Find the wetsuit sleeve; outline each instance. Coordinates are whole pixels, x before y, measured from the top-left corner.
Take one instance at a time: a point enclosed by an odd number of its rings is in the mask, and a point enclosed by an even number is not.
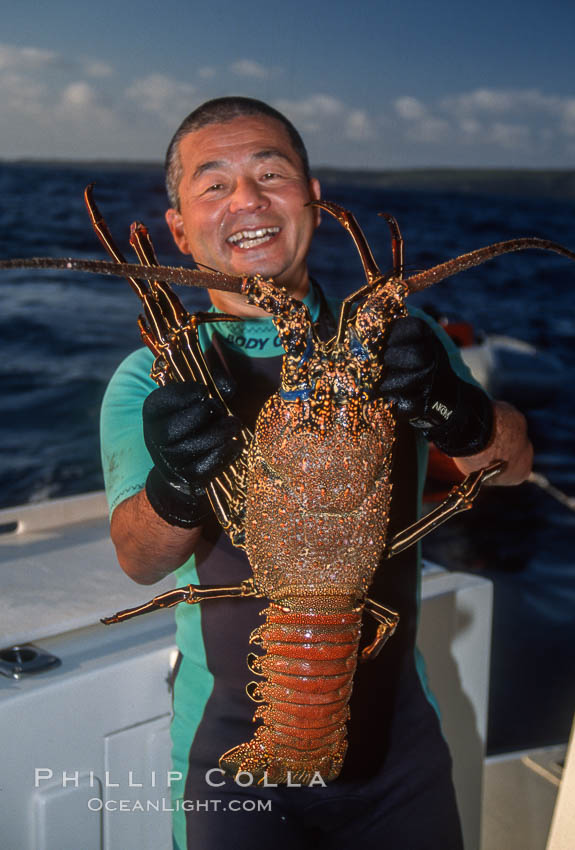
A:
[[[156,385],[148,375],[153,362],[153,355],[146,349],[140,349],[130,355],[122,362],[109,382],[102,404],[100,426],[102,464],[107,498],[111,515],[118,504],[143,489],[148,473],[154,465],[144,444],[142,421],[142,406],[145,399]]]

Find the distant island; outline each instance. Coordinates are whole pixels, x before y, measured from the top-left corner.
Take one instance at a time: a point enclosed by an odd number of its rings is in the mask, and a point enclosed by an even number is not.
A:
[[[325,186],[336,183],[352,186],[421,191],[442,191],[466,194],[500,194],[510,196],[534,196],[554,198],[575,199],[575,170],[488,169],[476,168],[420,168],[386,171],[359,169],[318,168],[313,171]]]
[[[508,196],[532,196],[568,199],[575,199],[575,169],[451,168],[416,168],[392,170],[375,170],[355,168],[339,168],[326,166],[311,169],[324,185],[336,184],[355,187],[421,191],[441,191],[465,194],[500,194]],[[68,170],[113,171],[162,171],[163,166],[161,162],[64,160],[0,160],[0,166],[23,168],[60,168]]]

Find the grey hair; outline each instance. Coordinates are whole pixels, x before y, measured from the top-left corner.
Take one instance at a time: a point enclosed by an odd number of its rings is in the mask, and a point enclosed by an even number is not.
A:
[[[179,211],[180,207],[179,194],[179,185],[183,175],[183,169],[179,152],[179,144],[183,137],[209,124],[226,123],[238,117],[260,115],[272,118],[278,121],[285,127],[295,152],[299,155],[306,180],[310,179],[309,161],[307,151],[300,134],[294,126],[282,113],[260,100],[238,96],[230,96],[214,99],[206,102],[190,113],[182,122],[172,138],[167,150],[165,161],[165,173],[166,189],[171,207]]]

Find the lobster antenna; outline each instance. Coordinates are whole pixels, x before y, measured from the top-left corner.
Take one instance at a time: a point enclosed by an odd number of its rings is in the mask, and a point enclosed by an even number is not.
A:
[[[34,258],[20,258],[0,261],[0,270],[24,268],[55,270],[68,270],[128,278],[132,278],[173,283],[179,285],[216,289],[241,294],[243,278],[227,274],[205,272],[194,269],[167,266],[147,267],[134,263],[118,263],[96,260],[83,260],[71,258],[32,257]]]
[[[420,291],[446,278],[474,267],[503,254],[528,249],[534,249],[552,251],[575,261],[575,253],[558,243],[536,237],[524,237],[497,243],[473,251],[405,279],[405,283],[411,293]]]

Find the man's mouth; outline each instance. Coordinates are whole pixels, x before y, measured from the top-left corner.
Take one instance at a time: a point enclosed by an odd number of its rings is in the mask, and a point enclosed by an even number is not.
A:
[[[267,227],[241,230],[228,237],[226,241],[233,246],[243,249],[253,248],[267,242],[276,236],[280,232],[280,227]]]

